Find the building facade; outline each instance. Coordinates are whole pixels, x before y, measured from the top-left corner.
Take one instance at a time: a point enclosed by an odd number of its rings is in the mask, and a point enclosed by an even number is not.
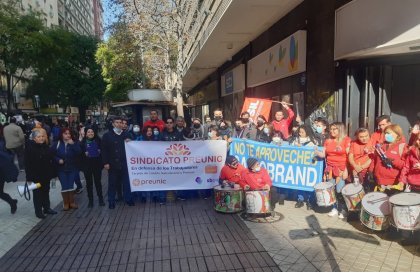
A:
[[[65,29],[74,32],[84,35],[95,35],[94,14],[94,1],[90,0],[57,0],[58,12],[59,19],[58,20],[59,25]]]
[[[58,15],[57,0],[22,0],[21,3],[21,9],[22,13],[33,11],[36,11],[44,13],[43,14],[44,25],[48,27],[57,26],[58,24]]]
[[[185,90],[189,96],[189,102],[194,105],[193,114],[200,116],[204,109],[211,113],[214,108],[222,107],[231,120],[238,117],[245,97],[267,98],[291,103],[296,113],[308,121],[321,117],[334,121],[344,121],[350,136],[360,127],[366,127],[371,131],[376,130],[375,117],[389,113],[391,121],[401,125],[406,136],[417,118],[418,107],[414,104],[420,97],[420,40],[420,17],[415,14],[420,8],[418,0],[400,3],[390,0],[346,0],[300,1],[288,0],[282,1],[260,0],[257,5],[252,1],[228,0],[221,17],[208,24],[201,24],[202,33],[210,33],[205,40],[197,40],[194,45],[196,49],[184,77]],[[273,103],[272,114],[280,107],[277,103]],[[208,25],[214,28],[207,31]]]
[[[104,32],[103,27],[103,8],[101,0],[93,0],[93,7],[94,31],[95,35],[98,39],[102,40]]]

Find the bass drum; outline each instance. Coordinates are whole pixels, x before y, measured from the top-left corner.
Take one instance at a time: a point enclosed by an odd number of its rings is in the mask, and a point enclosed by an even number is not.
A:
[[[222,188],[219,184],[219,186],[214,187],[214,209],[219,212],[226,213],[234,213],[239,212],[243,210],[242,201],[243,203],[243,192],[241,188]]]
[[[361,184],[352,183],[345,185],[341,192],[344,198],[347,207],[349,211],[359,211],[361,208],[361,202],[365,194],[363,187]]]
[[[362,200],[362,205],[361,209],[360,218],[361,223],[370,229],[377,231],[386,230],[389,226],[389,217],[390,213],[389,204],[389,197],[385,193],[377,192],[372,192],[367,194],[366,194]]]
[[[264,214],[269,213],[270,205],[269,191],[246,191],[245,196],[246,194],[246,212],[249,214]]]
[[[333,183],[329,182],[323,182],[316,184],[314,187],[317,201],[317,205],[323,207],[327,207],[331,206],[336,203],[335,187]]]
[[[392,223],[397,229],[416,231],[420,229],[420,194],[411,192],[404,192],[391,196],[389,200],[392,212]]]

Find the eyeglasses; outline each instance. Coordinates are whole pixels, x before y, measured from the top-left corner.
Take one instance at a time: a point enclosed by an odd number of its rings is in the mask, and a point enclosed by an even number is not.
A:
[[[167,122],[167,124],[173,124],[173,122]]]

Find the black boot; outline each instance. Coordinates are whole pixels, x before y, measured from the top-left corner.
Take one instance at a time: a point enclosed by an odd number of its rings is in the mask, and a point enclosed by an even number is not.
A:
[[[41,212],[36,212],[36,217],[41,219],[45,219],[47,217]]]
[[[17,204],[18,200],[14,199],[13,198],[10,204],[11,208],[11,214],[15,214],[17,209]]]
[[[48,209],[44,209],[44,214],[48,214],[52,215],[57,214],[57,212],[50,208],[46,208]]]

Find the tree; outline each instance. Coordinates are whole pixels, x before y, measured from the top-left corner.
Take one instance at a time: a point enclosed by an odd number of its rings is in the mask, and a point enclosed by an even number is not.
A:
[[[153,78],[162,80],[161,85],[164,89],[176,91],[177,99],[177,110],[179,115],[183,115],[182,86],[183,85],[182,78],[186,71],[184,71],[185,49],[186,42],[190,38],[189,34],[190,28],[197,13],[199,2],[198,0],[113,0],[118,4],[122,4],[125,11],[125,18],[132,32],[141,42],[143,46],[144,60],[145,66],[148,66],[156,72]]]
[[[34,13],[26,14],[20,14],[16,8],[19,1],[0,1],[0,71],[4,73],[6,77],[7,109],[9,112],[12,108],[13,102],[13,91],[16,86],[23,77],[26,71],[33,66],[39,64],[44,63],[48,57],[42,54],[42,48],[48,48],[51,44],[44,34],[45,28],[42,22],[39,18],[38,14]]]
[[[143,87],[153,87],[144,73],[141,53],[139,43],[127,28],[127,25],[123,22],[117,22],[111,28],[111,33],[109,38],[107,41],[100,44],[96,53],[96,62],[102,66],[102,75],[107,84],[105,93],[105,97],[113,101],[122,101],[127,100],[127,91],[134,88]]]
[[[102,78],[100,66],[95,62],[95,53],[97,49],[98,41],[93,37],[80,35],[60,28],[56,28],[45,32],[49,39],[53,40],[56,47],[55,60],[43,65],[39,65],[35,70],[37,76],[34,76],[28,89],[29,94],[39,94],[43,104],[59,104],[65,108],[69,105],[79,107],[80,116],[81,120],[84,120],[85,111],[89,106],[94,105],[102,98],[105,87],[105,83]]]

